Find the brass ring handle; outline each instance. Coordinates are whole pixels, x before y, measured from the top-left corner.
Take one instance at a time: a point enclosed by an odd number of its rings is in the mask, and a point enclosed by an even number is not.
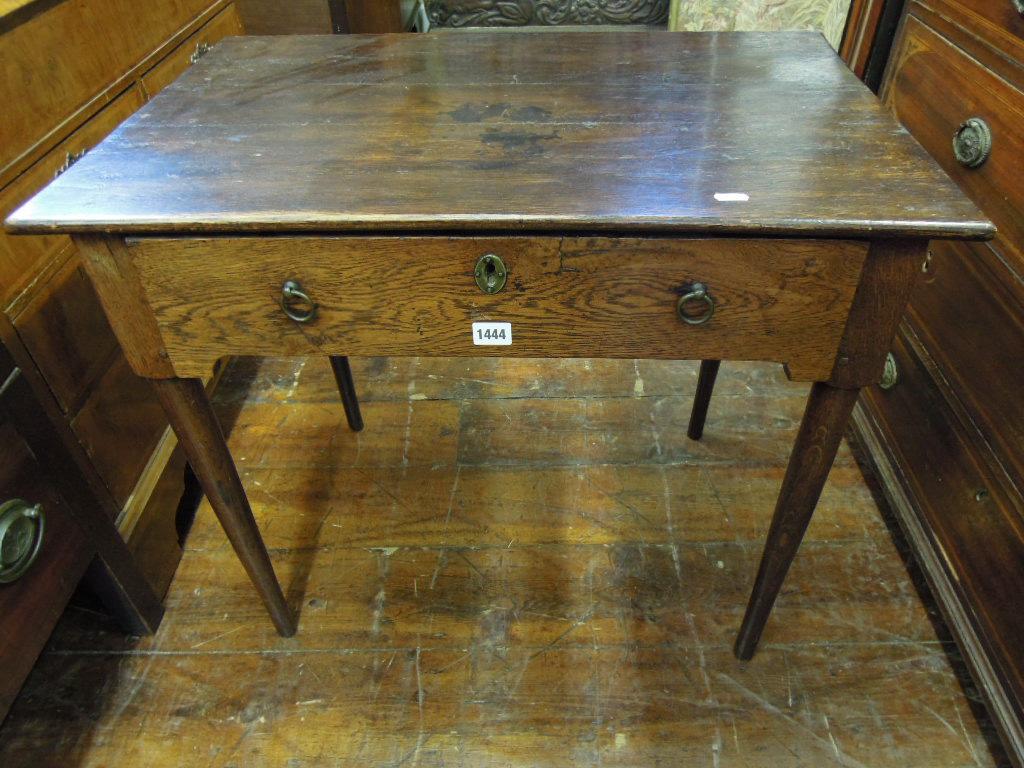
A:
[[[30,505],[22,499],[12,499],[0,506],[0,584],[12,583],[22,577],[34,563],[41,552],[45,529],[45,517],[40,505]]]
[[[991,154],[993,139],[991,130],[986,122],[982,118],[972,117],[964,121],[958,128],[953,137],[953,144],[954,156],[959,163],[969,168],[976,168],[984,164]]]
[[[682,321],[691,325],[701,325],[708,322],[714,313],[717,304],[708,291],[706,285],[698,282],[692,284],[689,290],[680,297],[677,303],[677,313]],[[693,303],[699,303],[701,311],[697,314],[688,311],[688,307],[692,308]]]
[[[289,318],[298,323],[308,323],[315,319],[318,311],[318,304],[310,298],[308,294],[304,292],[300,284],[293,280],[286,280],[282,287],[280,303],[281,308]],[[307,309],[296,309],[296,304],[305,304]]]

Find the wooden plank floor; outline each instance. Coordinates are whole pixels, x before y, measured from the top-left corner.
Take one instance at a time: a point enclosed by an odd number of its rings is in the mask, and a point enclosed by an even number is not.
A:
[[[217,405],[235,423],[229,439],[287,594],[301,610],[300,632],[291,640],[277,637],[205,503],[200,509],[157,636],[127,640],[91,613],[70,609],[0,732],[2,766],[571,766],[991,766],[1004,764],[949,642],[940,637],[845,444],[756,658],[739,664],[730,652],[806,391],[771,366],[724,364],[702,443],[684,436],[697,366],[686,362],[379,359],[353,361],[367,428],[359,436],[348,432],[326,360],[235,362],[225,377]]]

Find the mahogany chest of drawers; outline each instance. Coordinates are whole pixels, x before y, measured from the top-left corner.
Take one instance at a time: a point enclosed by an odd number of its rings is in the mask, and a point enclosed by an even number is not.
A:
[[[892,353],[896,378],[868,391],[855,414],[856,429],[878,472],[886,492],[992,712],[1009,752],[1018,764],[1024,763],[1024,617],[1020,603],[1024,585],[1024,264],[1024,5],[1012,0],[912,0],[904,10],[881,89],[881,97],[899,119],[998,227],[998,236],[988,243],[933,243]]]

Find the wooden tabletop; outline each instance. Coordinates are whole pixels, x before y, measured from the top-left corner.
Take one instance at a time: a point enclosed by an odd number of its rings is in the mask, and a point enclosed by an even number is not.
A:
[[[205,232],[530,230],[860,236],[989,237],[994,227],[855,77],[817,33],[555,32],[544,34],[483,32],[365,36],[251,37],[227,39],[7,221],[12,231]]]

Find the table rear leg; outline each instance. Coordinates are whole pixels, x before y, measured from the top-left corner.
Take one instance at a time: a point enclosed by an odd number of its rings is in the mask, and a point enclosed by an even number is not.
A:
[[[285,637],[292,636],[296,630],[295,619],[286,602],[235,467],[202,382],[198,379],[173,379],[154,379],[153,383],[171,424],[213,508],[233,547],[264,603],[279,634]]]
[[[752,657],[787,572],[793,560],[819,498],[860,389],[840,389],[824,383],[815,383],[811,390],[795,444],[789,461],[770,526],[755,583],[734,648],[735,655],[743,661]]]
[[[709,405],[720,365],[721,360],[702,360],[700,367],[698,381],[687,434],[690,439],[697,440],[701,439]]]
[[[347,420],[351,429],[357,432],[363,429],[363,422],[349,362],[347,356],[330,356],[330,361],[341,397]]]

